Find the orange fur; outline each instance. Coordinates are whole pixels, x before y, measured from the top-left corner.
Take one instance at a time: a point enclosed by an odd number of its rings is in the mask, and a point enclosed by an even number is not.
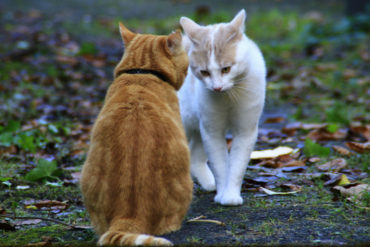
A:
[[[158,235],[178,230],[191,202],[193,185],[190,176],[190,160],[189,151],[179,112],[179,107],[176,92],[181,86],[186,75],[188,60],[181,43],[181,34],[177,32],[166,36],[145,35],[133,33],[120,23],[120,30],[125,46],[125,53],[115,70],[115,78],[107,93],[104,105],[93,127],[89,152],[82,171],[81,186],[85,205],[91,218],[92,223],[100,237],[99,245],[131,245],[136,244],[155,245],[171,244],[166,239],[141,234]],[[128,74],[119,72],[130,69],[148,69],[156,71],[168,79],[164,81],[152,74]]]

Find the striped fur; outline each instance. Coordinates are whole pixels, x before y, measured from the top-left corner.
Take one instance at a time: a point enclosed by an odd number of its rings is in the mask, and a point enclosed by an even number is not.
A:
[[[192,196],[192,182],[190,176],[190,155],[181,121],[176,90],[180,88],[186,75],[188,64],[187,56],[182,47],[180,33],[174,33],[168,36],[161,36],[134,34],[120,23],[120,29],[125,47],[125,52],[120,62],[115,69],[115,78],[107,93],[104,105],[92,129],[90,148],[82,170],[81,187],[85,204],[96,232],[100,235],[98,245],[167,245],[171,244],[168,240],[152,236],[178,230],[190,204]],[[140,69],[153,70],[163,75],[168,80],[164,81],[152,74],[126,74],[121,71]]]

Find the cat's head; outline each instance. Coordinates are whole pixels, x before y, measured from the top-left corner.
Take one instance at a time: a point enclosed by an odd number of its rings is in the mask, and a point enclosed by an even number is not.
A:
[[[245,52],[244,49],[238,49],[243,38],[244,30],[244,26],[246,15],[244,8],[237,14],[231,22],[204,26],[199,25],[187,17],[181,17],[180,22],[185,34],[186,46],[190,61],[190,67],[194,75],[203,82],[208,89],[219,92],[227,91],[239,82],[245,77],[245,67],[244,54],[236,54],[238,53]]]
[[[121,22],[119,26],[125,49],[124,54],[120,62],[116,67],[114,74],[116,78],[120,71],[135,69],[153,70],[163,75],[172,86],[177,90],[180,88],[186,76],[188,65],[188,57],[182,45],[182,36],[180,31],[174,32],[167,36],[163,35],[138,34],[127,29]]]

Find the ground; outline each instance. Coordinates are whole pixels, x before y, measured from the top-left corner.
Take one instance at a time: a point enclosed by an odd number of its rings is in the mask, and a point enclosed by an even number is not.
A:
[[[311,1],[303,6],[296,1],[140,1],[41,1],[5,0],[0,3],[0,150],[0,245],[93,245],[97,240],[82,202],[78,181],[88,146],[91,127],[103,103],[105,92],[112,79],[113,69],[122,55],[123,49],[118,30],[118,21],[122,21],[135,32],[167,34],[178,27],[179,16],[186,15],[204,24],[230,20],[243,7],[247,12],[246,34],[260,46],[268,66],[268,79],[266,107],[261,121],[256,150],[287,146],[293,149],[292,153],[274,158],[255,159],[251,161],[245,175],[242,192],[244,205],[235,207],[225,207],[213,203],[214,193],[206,193],[195,185],[193,202],[180,230],[164,236],[178,245],[361,245],[370,242],[369,221],[369,148],[370,135],[369,116],[370,53],[369,48],[369,12],[354,14],[346,12],[347,1]],[[365,191],[348,195],[341,193],[339,189],[347,190],[366,186]],[[283,194],[269,195],[260,187]],[[205,221],[191,221],[198,216],[205,216]]]

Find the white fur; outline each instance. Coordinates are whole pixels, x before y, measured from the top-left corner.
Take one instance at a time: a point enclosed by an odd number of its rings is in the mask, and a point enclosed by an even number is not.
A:
[[[219,68],[212,52],[208,68],[214,76],[206,78],[200,78],[194,67],[188,69],[188,74],[182,87],[178,94],[182,119],[186,132],[191,152],[191,173],[205,190],[211,191],[217,189],[214,201],[223,205],[239,205],[244,202],[240,194],[243,177],[257,137],[259,119],[263,108],[265,97],[265,84],[266,70],[263,57],[256,44],[244,34],[242,40],[237,43],[236,62],[231,68],[230,73],[222,75]],[[228,154],[225,135],[229,130],[232,134],[233,140],[231,150]],[[244,71],[248,72],[245,77],[235,86],[231,79]],[[212,89],[221,86],[224,92],[214,92]],[[209,26],[216,30],[223,23]],[[191,60],[192,45],[187,49]],[[242,11],[233,19],[233,21],[240,15]]]
[[[134,245],[141,245],[151,236],[144,234],[140,234],[135,240]]]

